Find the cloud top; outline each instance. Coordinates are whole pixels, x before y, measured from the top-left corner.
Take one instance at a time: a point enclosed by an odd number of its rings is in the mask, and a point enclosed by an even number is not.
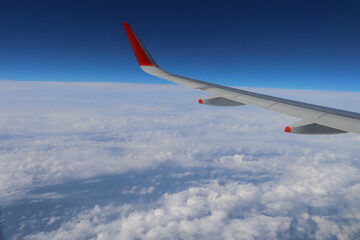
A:
[[[53,212],[19,216],[20,222],[15,232],[28,239],[169,239],[331,239],[354,239],[360,231],[360,182],[359,147],[360,137],[354,134],[331,136],[303,136],[283,133],[283,127],[297,119],[246,106],[235,108],[216,108],[197,104],[197,99],[204,96],[202,93],[170,85],[154,85],[103,83],[51,83],[2,81],[0,89],[0,187],[1,203],[5,210],[17,206],[24,200],[30,204],[57,203]],[[75,201],[67,210],[60,207],[69,200],[70,194],[58,192],[50,187],[77,180],[86,184],[99,183],[98,194],[103,194],[101,176],[122,175],[132,171],[146,173],[159,169],[166,172],[167,180],[156,175],[146,184],[133,185],[130,180],[124,188],[114,189],[124,197],[137,195],[138,201],[124,203],[119,199],[98,203],[99,199],[94,198],[91,206],[80,208]],[[257,89],[268,94],[272,93],[295,96],[316,103],[329,103],[331,107],[337,104],[356,110],[354,99],[360,99],[360,94],[337,93],[336,103],[333,94],[324,92],[314,95],[312,91],[266,90]],[[50,192],[37,193],[33,191],[46,185]],[[46,227],[26,232],[31,224]]]

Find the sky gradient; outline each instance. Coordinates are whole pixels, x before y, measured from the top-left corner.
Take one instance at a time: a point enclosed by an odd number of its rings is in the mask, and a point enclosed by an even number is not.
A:
[[[360,1],[225,1],[220,2],[194,1],[20,1],[4,0],[0,12],[0,79],[31,81],[63,81],[157,83],[167,83],[143,73],[138,66],[120,22],[128,22],[143,42],[155,60],[161,67],[170,72],[220,84],[236,86],[353,91],[360,91],[360,61]]]

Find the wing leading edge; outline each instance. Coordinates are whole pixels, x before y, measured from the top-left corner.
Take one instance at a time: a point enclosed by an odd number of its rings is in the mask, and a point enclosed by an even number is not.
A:
[[[301,134],[336,134],[350,132],[360,134],[360,113],[352,112],[286,99],[271,96],[248,91],[224,86],[180,76],[169,73],[161,69],[152,58],[139,39],[131,29],[130,24],[123,23],[124,28],[138,62],[143,71],[151,75],[179,84],[199,90],[204,91],[211,94],[212,96],[199,100],[200,103],[218,106],[226,106],[249,105],[269,110],[298,118],[302,120],[286,127],[285,132]]]

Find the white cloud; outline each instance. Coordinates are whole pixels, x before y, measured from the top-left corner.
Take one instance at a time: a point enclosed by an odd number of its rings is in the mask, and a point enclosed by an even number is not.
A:
[[[350,239],[359,232],[360,210],[356,205],[351,206],[351,202],[343,200],[341,194],[333,192],[325,195],[321,193],[309,194],[292,193],[294,187],[286,186],[280,181],[276,183],[271,182],[258,185],[232,182],[221,185],[215,180],[201,186],[190,188],[184,191],[172,194],[166,194],[156,204],[155,208],[148,206],[148,210],[140,210],[131,205],[115,206],[111,205],[104,207],[95,206],[93,209],[85,210],[64,224],[57,230],[46,233],[42,232],[28,237],[28,239],[67,239],[71,237],[77,239],[87,238],[92,239],[197,239],[254,239],[258,238],[273,239],[288,239],[300,234],[305,238],[327,239],[335,236],[341,239]],[[322,202],[324,198],[331,198],[336,202],[329,202],[325,205],[318,206],[317,201]],[[337,208],[338,213],[330,213],[331,208]],[[297,179],[299,186],[305,178]],[[337,201],[343,202],[344,206],[337,206]],[[318,173],[310,174],[306,176],[316,177]],[[323,174],[329,177],[333,173],[327,172]],[[315,229],[314,232],[306,232],[311,228]],[[352,212],[352,216],[347,215],[348,210]],[[323,211],[317,208],[324,207]]]
[[[148,188],[142,188],[139,193],[140,194],[142,195],[151,194],[154,190],[155,189],[154,186],[152,186]]]
[[[29,199],[33,199],[31,201],[32,203],[37,202],[39,202],[45,199],[55,199],[64,198],[65,196],[61,194],[54,192],[47,192],[49,193],[39,194],[33,194],[28,197]]]
[[[232,183],[222,186],[214,182],[201,187],[193,187],[185,191],[173,194],[165,194],[158,207],[147,211],[137,211],[127,205],[118,207],[110,206],[102,208],[97,206],[93,209],[85,211],[63,225],[58,230],[46,234],[41,233],[27,238],[32,239],[67,238],[71,237],[77,239],[92,237],[96,239],[161,239],[165,238],[186,239],[198,239],[199,237],[209,239],[250,239],[254,237],[276,238],[276,232],[289,226],[291,218],[287,217],[274,217],[262,215],[252,211],[256,205],[258,194],[258,189],[251,184],[243,185]],[[113,221],[108,221],[110,215],[115,215],[119,218]],[[238,211],[245,208],[245,212]]]
[[[152,203],[145,203],[140,207],[135,204],[98,206],[85,210],[64,221],[60,216],[47,217],[45,225],[61,225],[54,231],[35,233],[29,239],[66,239],[71,238],[116,239],[138,238],[153,239],[169,238],[200,239],[246,239],[257,238],[266,239],[298,237],[323,239],[336,236],[340,239],[351,239],[359,233],[360,219],[359,136],[354,134],[331,136],[303,136],[283,133],[283,127],[297,120],[293,118],[246,106],[235,108],[218,108],[195,104],[197,99],[205,94],[171,85],[154,85],[103,83],[47,83],[2,81],[0,87],[0,192],[2,204],[6,206],[13,204],[19,199],[31,199],[38,202],[43,199],[67,197],[54,192],[49,194],[30,194],[30,190],[40,186],[49,186],[80,178],[89,183],[100,181],[87,179],[98,176],[124,173],[130,170],[155,169],[165,164],[185,168],[184,173],[170,173],[171,177],[178,179],[192,177],[191,185],[178,192],[164,193],[160,199]],[[296,96],[299,100],[303,99],[359,111],[358,101],[351,103],[351,99],[360,99],[360,94],[350,93],[337,93],[337,99],[329,101],[329,93],[305,91],[260,90],[269,93]],[[154,180],[150,186],[129,186],[122,194],[151,195],[159,189]],[[208,171],[213,180],[203,179],[192,172],[193,167]],[[330,98],[335,99],[332,92]]]

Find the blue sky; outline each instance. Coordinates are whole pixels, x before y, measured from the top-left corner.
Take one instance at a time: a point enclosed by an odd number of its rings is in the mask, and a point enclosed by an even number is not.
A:
[[[138,67],[121,24],[122,21],[128,22],[140,37],[158,64],[169,72],[226,85],[239,86],[352,91],[360,91],[360,2],[356,1],[223,1],[219,2],[199,1],[17,1],[4,0],[0,12],[0,79],[32,81],[66,81],[157,83],[167,83],[162,80],[144,74]]]

